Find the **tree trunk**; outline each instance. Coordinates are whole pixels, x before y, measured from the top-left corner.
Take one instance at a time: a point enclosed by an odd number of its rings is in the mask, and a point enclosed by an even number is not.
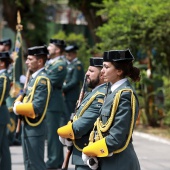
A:
[[[85,17],[88,24],[89,29],[91,33],[93,39],[95,43],[99,43],[100,42],[100,38],[96,36],[96,33],[95,32],[97,27],[102,25],[103,23],[101,16],[96,16],[96,10],[94,9],[90,9],[90,10],[86,8],[82,8],[84,7],[80,8],[80,9]]]
[[[17,15],[17,10],[15,4],[16,3],[10,2],[14,4],[9,5],[9,1],[3,0],[2,2],[3,8],[3,12],[4,20],[7,21],[8,25],[12,30],[16,32],[16,28],[17,20],[16,21]],[[12,5],[12,9],[11,7]]]
[[[149,95],[146,100],[146,108],[145,106],[146,113],[148,120],[149,125],[153,127],[157,127],[158,126],[157,117],[157,112],[155,111],[154,98],[155,98],[154,91],[154,86],[151,82],[151,84],[147,85],[147,94],[145,95]],[[153,79],[152,74],[153,69],[152,68],[152,61],[151,57],[152,55],[150,50],[148,50],[147,55],[149,59],[148,62],[148,70],[152,71],[151,72],[150,76],[149,74],[148,77],[151,81]]]

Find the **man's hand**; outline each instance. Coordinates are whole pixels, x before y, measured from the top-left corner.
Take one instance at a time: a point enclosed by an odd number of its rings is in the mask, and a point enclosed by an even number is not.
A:
[[[89,157],[91,158],[87,160],[87,164],[92,170],[96,170],[98,167],[98,161],[96,157]]]
[[[82,159],[84,163],[84,164],[88,165],[91,169],[96,170],[98,167],[98,161],[96,157],[90,157],[86,155],[83,153],[82,154]]]
[[[72,140],[69,140],[65,138],[63,138],[59,136],[59,139],[62,144],[68,146],[72,146],[73,144]]]
[[[16,101],[14,104],[13,111],[17,116],[18,114],[16,110],[16,106],[20,104],[22,104],[22,102],[20,101]]]
[[[82,159],[85,165],[87,165],[87,160],[91,158],[82,152]]]

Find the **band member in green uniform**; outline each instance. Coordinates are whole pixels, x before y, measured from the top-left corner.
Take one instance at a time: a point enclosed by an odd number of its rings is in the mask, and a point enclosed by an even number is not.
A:
[[[0,52],[6,52],[7,50],[9,53],[12,45],[12,43],[11,39],[3,39],[5,40],[1,40],[0,43]]]
[[[103,64],[103,68],[101,72],[103,73],[105,83],[106,82],[112,82],[111,93],[107,95],[107,96],[100,112],[100,116],[94,124],[94,128],[91,134],[89,141],[89,145],[84,148],[82,152],[86,155],[86,162],[88,166],[92,169],[97,169],[99,161],[99,169],[104,170],[109,170],[113,169],[120,170],[140,170],[139,162],[132,143],[132,135],[136,120],[138,116],[139,106],[138,99],[135,91],[127,78],[129,77],[131,80],[135,82],[140,80],[140,70],[133,66],[133,62],[134,58],[129,49],[125,50],[113,50],[104,52]]]
[[[22,131],[21,135],[23,152],[24,156],[24,160],[25,170],[46,170],[44,159],[45,140],[46,134],[46,125],[45,116],[50,97],[51,90],[51,86],[49,78],[47,76],[44,66],[47,59],[48,49],[44,46],[36,46],[28,49],[28,55],[26,60],[26,64],[28,68],[32,74],[28,83],[23,100],[24,101],[20,101],[20,97],[17,98],[14,104],[13,110],[15,114],[21,115],[23,116]]]
[[[10,83],[9,76],[7,72],[7,69],[9,65],[11,62],[10,56],[8,52],[0,52],[0,169],[3,170],[11,170],[11,158],[10,153],[8,140],[7,135],[7,123],[9,123],[9,114],[8,109],[6,105],[6,98],[8,97],[10,88]]]
[[[64,158],[63,153],[63,147],[59,140],[59,138],[57,134],[56,133],[56,129],[60,127],[61,119],[61,117],[64,113],[64,102],[62,94],[62,86],[65,79],[66,73],[67,72],[66,67],[66,63],[62,58],[65,46],[65,42],[62,40],[55,39],[51,39],[48,47],[49,55],[49,59],[47,65],[46,63],[46,68],[48,76],[52,84],[53,90],[53,92],[51,96],[49,105],[47,111],[46,117],[47,121],[47,129],[48,127],[47,140],[48,145],[47,148],[48,150],[47,155],[48,159],[46,163],[47,170],[48,169],[56,169],[61,167]]]
[[[6,104],[8,108],[10,117],[10,120],[8,124],[7,125],[8,129],[7,127],[7,132],[9,143],[9,145],[12,145],[14,141],[15,135],[14,136],[15,132],[16,124],[17,116],[13,113],[12,106],[15,99],[16,98],[13,98],[9,95],[6,100]],[[11,39],[5,39],[0,41],[0,51],[3,52],[9,52],[10,54],[10,48],[11,50],[12,43]],[[8,66],[7,73],[8,71],[8,76],[11,82],[12,82],[12,77],[13,77],[12,73],[13,67],[12,68],[13,63],[12,63]]]
[[[10,117],[10,120],[8,124],[7,125],[8,129],[7,127],[7,132],[9,143],[9,145],[21,145],[20,140],[16,139],[15,136],[15,131],[16,127],[17,117],[13,112],[12,106],[13,108],[13,102],[15,101],[16,97],[14,97],[11,95],[11,91],[10,90],[10,95],[8,96],[6,100],[6,104],[8,108]],[[1,40],[0,43],[0,51],[5,52],[5,51],[10,53],[11,47],[12,47],[12,43],[11,39],[8,38],[8,39]],[[13,78],[13,61],[9,66],[7,70],[9,77],[9,78],[12,84]],[[12,52],[10,55],[11,59],[13,59],[12,56]],[[14,89],[17,91],[17,88]],[[19,88],[18,91],[19,93]]]
[[[63,90],[65,102],[66,110],[66,121],[67,123],[70,119],[71,113],[73,113],[79,96],[81,86],[83,81],[84,75],[84,71],[83,66],[80,60],[79,61],[77,57],[77,53],[78,47],[75,45],[70,45],[65,48],[67,65],[67,73],[66,78],[63,85]]]
[[[104,83],[103,75],[101,71],[103,64],[103,58],[99,58],[95,57],[94,58],[90,58],[90,65],[87,72],[86,71],[87,82],[87,86],[92,89],[92,91],[86,93],[80,105],[77,109],[76,113],[73,119],[73,123],[69,123],[65,126],[62,127],[58,129],[58,133],[60,137],[61,142],[64,144],[69,146],[73,141],[73,145],[74,143],[72,158],[72,163],[76,166],[75,169],[78,170],[89,170],[90,168],[86,165],[84,163],[82,159],[82,149],[88,144],[88,140],[91,129],[92,130],[94,123],[99,115],[99,111],[103,103],[106,91],[107,91],[107,87],[106,83]],[[67,140],[67,138],[72,139],[72,141],[71,142]]]

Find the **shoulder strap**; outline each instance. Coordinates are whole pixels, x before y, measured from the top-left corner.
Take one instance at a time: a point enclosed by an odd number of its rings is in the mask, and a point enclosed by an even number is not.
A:
[[[7,81],[7,77],[5,76],[0,76],[0,78],[4,79],[3,84],[3,88],[0,100],[0,106],[1,106],[4,99],[6,89]]]
[[[35,90],[37,85],[42,78],[47,80],[47,87],[48,91],[47,98],[44,111],[39,121],[35,123],[31,123],[27,117],[25,115],[25,119],[27,123],[31,126],[35,126],[34,127],[39,125],[43,120],[45,116],[47,108],[49,101],[51,89],[50,86],[50,82],[48,78],[44,76],[38,76],[35,81],[31,92],[30,94],[30,98],[28,102],[32,102],[34,95]]]
[[[105,94],[98,91],[90,98],[90,99],[85,105],[78,116],[78,118],[76,114],[73,118],[73,122],[83,115],[84,113],[91,104],[95,99],[98,95],[103,95],[104,97]]]

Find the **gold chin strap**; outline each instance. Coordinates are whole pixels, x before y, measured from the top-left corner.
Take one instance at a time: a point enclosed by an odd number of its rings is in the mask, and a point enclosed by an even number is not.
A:
[[[49,100],[50,96],[50,93],[51,91],[49,79],[43,76],[38,76],[35,81],[34,83],[34,87],[33,85],[32,90],[30,94],[29,95],[29,96],[24,99],[23,102],[25,103],[29,102],[28,103],[30,102],[31,103],[33,99],[35,90],[37,85],[41,78],[46,79],[47,81],[47,85],[48,93],[46,102],[44,111],[39,121],[35,123],[31,123],[25,115],[25,119],[28,124],[29,125],[34,127],[39,125],[43,120],[45,116]],[[29,101],[24,100],[29,98],[28,97],[30,97],[29,100]]]
[[[85,105],[78,116],[76,114],[73,118],[73,122],[79,119],[84,113],[94,100],[95,100],[96,96],[101,95],[103,95],[104,97],[105,94],[98,91],[90,98],[90,99]],[[76,149],[80,151],[82,151],[82,149],[76,145],[75,140],[73,140],[73,143]]]
[[[113,105],[110,118],[108,120],[104,125],[100,119],[100,117],[98,118],[97,119],[94,125],[93,131],[91,132],[89,140],[89,145],[93,143],[95,141],[101,140],[103,137],[102,133],[107,132],[110,128],[114,119],[119,102],[121,93],[124,92],[131,92],[131,100],[132,116],[131,123],[128,137],[126,142],[124,146],[121,148],[113,152],[115,155],[115,153],[119,153],[126,149],[130,141],[132,134],[134,125],[135,117],[135,97],[132,90],[130,89],[122,89],[117,92],[114,100],[113,101]],[[95,132],[96,126],[97,128],[97,133],[98,133],[96,136]]]
[[[4,99],[4,97],[6,89],[7,80],[6,76],[0,76],[0,78],[3,78],[4,79],[3,86],[2,94],[0,100],[0,106],[1,106]]]

